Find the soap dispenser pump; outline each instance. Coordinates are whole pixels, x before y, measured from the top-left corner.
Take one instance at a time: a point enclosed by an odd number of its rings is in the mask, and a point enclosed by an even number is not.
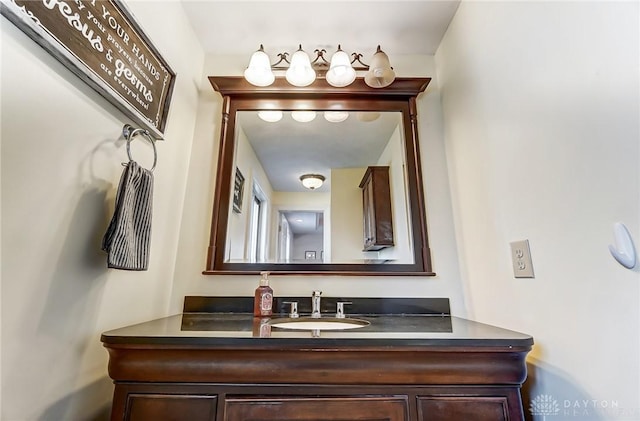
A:
[[[273,299],[273,291],[269,284],[269,280],[268,278],[269,272],[261,272],[262,277],[259,286],[255,289],[254,308],[254,317],[269,317],[272,315]]]

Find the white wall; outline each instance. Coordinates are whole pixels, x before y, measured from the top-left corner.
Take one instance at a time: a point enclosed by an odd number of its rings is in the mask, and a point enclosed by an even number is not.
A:
[[[244,183],[242,204],[240,213],[231,212],[232,203],[230,203],[227,240],[227,245],[225,261],[250,261],[250,228],[252,208],[253,190],[254,182],[258,185],[266,197],[264,207],[266,213],[263,217],[266,222],[271,221],[272,201],[273,189],[263,168],[243,130],[239,128],[236,139],[236,159],[237,167],[245,179]],[[272,231],[269,225],[266,230],[266,239],[270,236]],[[235,180],[233,175],[232,180],[232,187]]]
[[[409,211],[407,206],[408,198],[406,187],[408,184],[406,178],[406,157],[403,138],[400,131],[400,125],[394,131],[377,164],[389,166],[389,179],[391,198],[394,242],[394,246],[380,250],[378,253],[378,258],[392,260],[397,263],[405,263],[410,264],[414,263],[412,248],[413,240],[411,233],[411,229]]]
[[[101,332],[126,325],[168,315],[187,173],[191,151],[203,55],[178,2],[128,1],[130,10],[178,75],[166,129],[166,140],[158,143],[159,162],[155,171],[154,207],[150,264],[147,272],[129,272],[106,269],[106,256],[100,249],[100,242],[112,213],[114,196],[126,156],[125,143],[119,137],[126,118],[8,21],[0,17],[2,48],[1,56],[2,239],[2,421],[102,419],[107,417],[113,390],[111,381],[107,376],[107,353],[100,342]],[[132,145],[134,157],[144,165],[150,165],[152,150],[144,141]]]
[[[418,99],[420,143],[422,155],[422,167],[427,198],[427,216],[429,227],[429,236],[436,277],[331,277],[273,276],[271,284],[276,296],[300,294],[307,295],[314,289],[322,289],[325,296],[418,297],[450,297],[454,313],[465,316],[465,305],[462,295],[453,226],[450,195],[442,132],[442,119],[439,94],[436,82],[432,84]],[[221,97],[211,87],[208,81],[203,76],[197,123],[189,170],[189,176],[176,265],[176,272],[171,309],[176,312],[180,311],[184,295],[251,295],[259,280],[257,276],[208,276],[200,274],[205,267],[214,190],[221,116]],[[422,76],[435,77],[434,57],[430,56],[390,56],[398,76]],[[248,55],[244,54],[236,56],[206,56],[204,75],[230,76],[241,75],[247,64]]]
[[[342,263],[360,262],[367,256],[362,252],[364,235],[363,220],[363,206],[362,191],[359,186],[367,168],[331,168],[331,203],[332,219],[330,227],[331,231],[331,262]]]
[[[292,259],[297,262],[305,262],[306,258],[306,251],[311,251],[315,252],[315,259],[312,261],[308,261],[305,263],[317,263],[321,262],[323,247],[323,237],[321,233],[295,234],[293,238],[292,255]]]
[[[436,55],[439,83],[441,91],[458,248],[471,318],[532,334],[537,344],[530,355],[529,400],[546,393],[559,403],[560,412],[547,420],[640,420],[640,351],[639,270],[627,271],[611,258],[606,246],[613,242],[612,226],[617,220],[626,223],[639,246],[640,242],[639,23],[639,2],[462,2]],[[510,261],[509,242],[529,238],[536,279],[514,279]]]

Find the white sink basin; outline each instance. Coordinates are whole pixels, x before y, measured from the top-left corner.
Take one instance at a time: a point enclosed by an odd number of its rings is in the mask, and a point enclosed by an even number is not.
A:
[[[284,329],[301,330],[343,330],[361,328],[369,325],[371,323],[365,320],[349,318],[319,318],[304,317],[302,318],[287,318],[275,319],[270,322],[270,326]]]

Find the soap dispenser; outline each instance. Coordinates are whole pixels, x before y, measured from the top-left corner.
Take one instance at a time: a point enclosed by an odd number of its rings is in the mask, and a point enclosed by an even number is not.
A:
[[[255,289],[254,308],[254,317],[269,317],[272,315],[273,299],[273,291],[269,284],[269,280],[268,278],[269,272],[261,272],[262,277],[259,286]]]

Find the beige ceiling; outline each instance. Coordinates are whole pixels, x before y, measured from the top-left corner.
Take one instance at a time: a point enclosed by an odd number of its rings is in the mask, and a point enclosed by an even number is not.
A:
[[[243,131],[269,179],[271,186],[275,191],[290,192],[307,192],[300,182],[299,177],[304,174],[311,173],[325,175],[326,183],[317,190],[324,193],[331,190],[331,170],[350,168],[365,168],[370,165],[376,165],[394,132],[401,123],[401,115],[397,112],[375,113],[378,117],[372,121],[360,121],[358,114],[374,114],[372,113],[351,113],[347,120],[339,123],[327,122],[320,112],[313,121],[305,123],[295,122],[289,112],[285,112],[283,119],[276,123],[267,123],[258,118],[257,113],[252,111],[242,111],[238,113],[236,126]]]
[[[330,56],[340,43],[345,51],[362,53],[366,59],[372,55],[378,43],[392,59],[394,55],[434,54],[459,4],[459,0],[441,1],[312,1],[306,0],[300,1],[182,0],[184,8],[196,34],[206,52],[213,54],[246,54],[248,58],[262,43],[271,57],[282,51],[293,52],[300,43],[308,53],[317,48],[325,48]]]

